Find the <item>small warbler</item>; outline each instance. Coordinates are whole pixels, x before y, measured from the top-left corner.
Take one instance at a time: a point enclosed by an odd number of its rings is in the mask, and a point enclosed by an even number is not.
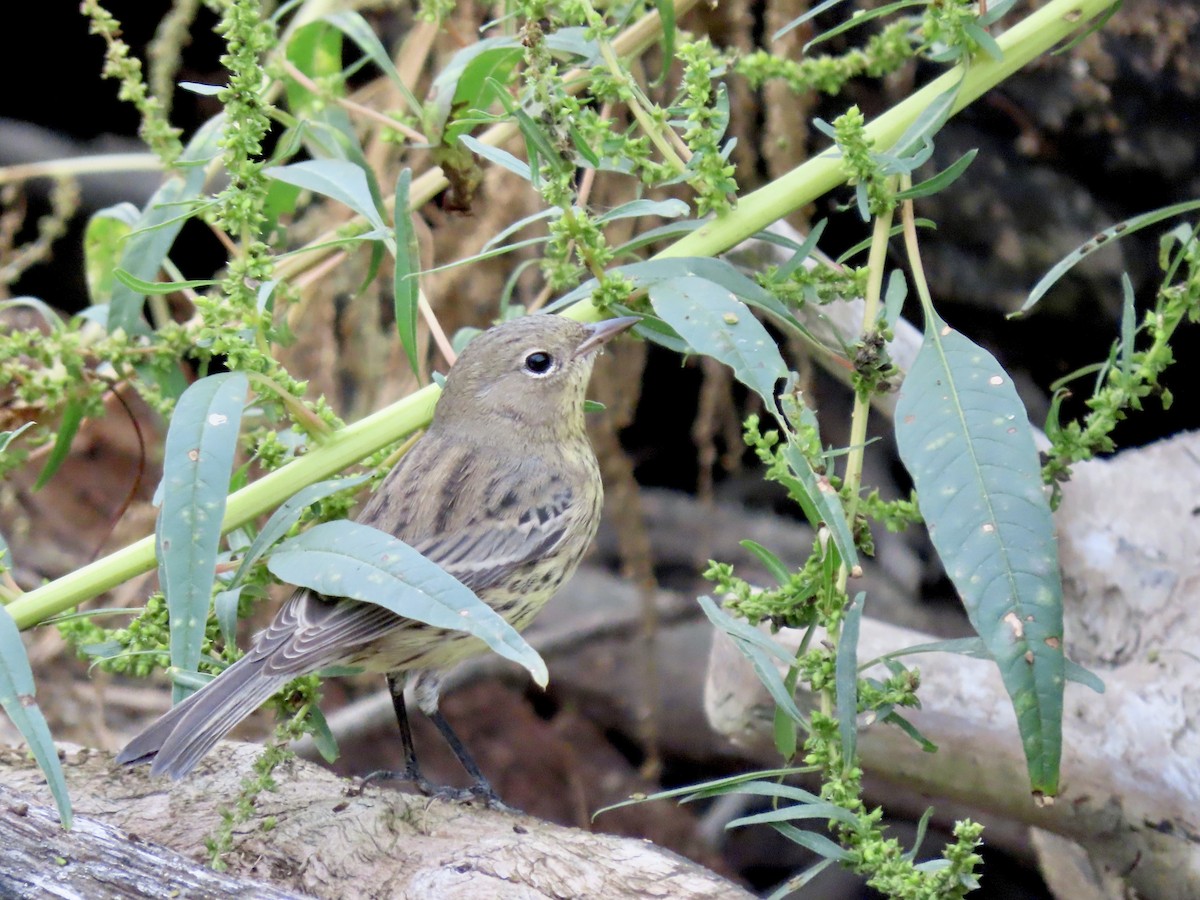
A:
[[[450,371],[428,431],[392,470],[357,519],[398,537],[454,576],[518,630],[524,629],[576,568],[598,529],[603,493],[598,465],[584,426],[585,391],[598,349],[638,321],[630,316],[587,325],[554,315],[531,315],[496,326],[472,340]],[[227,732],[291,680],[331,666],[353,666],[387,675],[402,739],[405,770],[378,774],[413,781],[423,792],[478,797],[498,804],[496,794],[437,708],[441,676],[449,667],[487,648],[479,638],[398,616],[375,604],[329,597],[299,588],[240,660],[145,729],[116,756],[119,763],[152,763],[151,773],[184,777]],[[404,686],[412,679],[419,708],[433,721],[475,783],[464,793],[433,786],[419,773],[404,701]]]

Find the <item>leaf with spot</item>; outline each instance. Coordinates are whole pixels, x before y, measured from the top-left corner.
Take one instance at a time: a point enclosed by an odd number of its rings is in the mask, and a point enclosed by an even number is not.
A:
[[[65,828],[70,828],[72,823],[72,810],[60,761],[47,723],[35,700],[35,685],[26,650],[15,622],[6,609],[0,604],[0,706],[24,738],[35,760],[45,776],[55,801],[60,820]]]
[[[179,399],[166,436],[160,493],[161,506],[155,533],[160,583],[166,597],[170,626],[170,656],[172,666],[188,673],[197,671],[215,576],[219,542],[248,380],[243,373],[224,373],[200,379],[188,388]],[[176,703],[190,692],[177,681],[173,690]]]
[[[648,290],[654,311],[696,350],[729,366],[737,379],[760,396],[770,411],[776,408],[776,383],[787,376],[788,370],[773,339],[751,312],[728,288],[702,277],[687,275],[652,284]]]
[[[344,520],[322,523],[283,543],[268,559],[268,569],[281,579],[326,595],[344,597],[379,605],[398,615],[438,627],[465,632],[485,642],[494,652],[525,667],[540,686],[546,686],[548,674],[543,660],[509,623],[453,576],[406,544],[383,531],[364,524]]]
[[[1015,708],[1033,791],[1052,796],[1058,788],[1063,702],[1064,666],[1061,576],[1055,534],[1031,429],[1010,377],[988,352],[948,326],[929,310],[923,346],[903,385],[897,405],[895,429],[900,455],[915,483],[920,507],[933,543],[966,608],[970,621],[998,666]]]

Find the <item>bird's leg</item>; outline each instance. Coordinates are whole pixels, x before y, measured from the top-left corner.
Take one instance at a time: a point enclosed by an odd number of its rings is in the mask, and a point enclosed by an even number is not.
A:
[[[416,755],[411,727],[408,716],[404,694],[406,679],[402,673],[388,673],[387,681],[400,734],[404,756],[404,768],[398,771],[380,770],[370,773],[363,778],[363,786],[372,781],[397,780],[410,782],[427,795],[439,793],[439,787],[431,783],[420,771]]]
[[[413,783],[424,795],[453,800],[479,799],[493,809],[510,810],[503,803],[438,708],[438,701],[441,678],[434,673],[428,672],[418,676],[415,689],[419,707],[434,724],[474,783],[470,788],[462,789],[434,784],[421,773],[416,756],[415,747],[404,694],[406,679],[402,673],[388,673],[387,680],[400,733],[404,757],[404,768],[399,771],[382,770],[373,772],[363,778],[362,787],[372,781],[397,780]]]
[[[496,792],[439,709],[441,673],[426,670],[417,677],[414,689],[418,706],[436,727],[464,769],[475,783],[464,793],[458,792],[461,798],[473,797],[482,800],[490,808],[508,811],[513,811],[502,802]]]

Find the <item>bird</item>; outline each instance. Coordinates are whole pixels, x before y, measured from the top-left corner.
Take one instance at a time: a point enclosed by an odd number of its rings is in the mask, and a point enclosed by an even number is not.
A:
[[[587,324],[553,314],[533,314],[506,321],[475,336],[450,368],[428,430],[396,464],[356,518],[407,543],[465,585],[517,630],[524,629],[575,570],[599,527],[603,494],[599,467],[585,427],[585,393],[597,354],[606,343],[640,321],[628,316]],[[386,676],[400,733],[405,767],[401,771],[372,773],[367,779],[396,778],[414,783],[423,793],[504,805],[438,708],[442,676],[458,662],[487,650],[482,639],[399,616],[372,602],[326,596],[301,587],[290,596],[240,659],[139,733],[116,755],[117,764],[150,764],[150,774],[182,778],[237,724],[293,679],[335,666],[351,666]],[[417,762],[405,700],[405,687],[411,684],[418,707],[439,730],[474,783],[467,790],[437,786],[424,777]]]

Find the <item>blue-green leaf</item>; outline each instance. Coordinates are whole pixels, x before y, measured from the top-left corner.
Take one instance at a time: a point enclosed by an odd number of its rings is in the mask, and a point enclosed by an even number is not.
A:
[[[794,842],[799,844],[827,859],[834,860],[848,859],[849,853],[828,838],[815,832],[805,831],[789,824],[781,822],[771,823],[774,828]]]
[[[774,341],[760,322],[728,289],[704,278],[686,276],[657,283],[649,288],[650,301],[654,311],[696,350],[729,366],[736,379],[760,395],[769,410],[776,409],[776,383],[787,376],[788,369]]]
[[[700,597],[699,601],[702,609],[713,624],[732,638],[735,646],[751,665],[760,681],[774,700],[778,709],[782,711],[795,723],[805,723],[805,718],[796,705],[791,692],[768,655],[778,657],[784,655],[788,664],[792,661],[777,644],[746,623],[737,621],[722,610],[709,597]]]
[[[197,671],[214,580],[222,524],[248,381],[243,373],[224,373],[197,380],[179,399],[166,436],[160,492],[162,502],[156,529],[156,546],[159,563],[159,579],[167,601],[170,626],[170,654],[172,666],[184,672]],[[174,696],[176,703],[189,693],[176,682]]]
[[[929,534],[949,576],[959,592],[971,622],[997,664],[1014,705],[1033,789],[1050,796],[1057,792],[1060,761],[1064,668],[1061,577],[1054,529],[1030,426],[1011,379],[989,353],[930,315],[922,348],[902,387],[896,410],[895,429],[901,458],[913,478]]]
[[[370,478],[369,473],[352,477],[329,479],[309,485],[295,493],[277,508],[260,530],[244,554],[231,585],[239,585],[244,581],[250,569],[269,548],[285,536],[307,508],[320,500],[339,492],[357,487]]]
[[[1200,208],[1200,199],[1172,205],[1132,217],[1097,233],[1057,263],[1034,287],[1020,308],[1009,317],[1019,316],[1034,306],[1066,272],[1084,259],[1108,244],[1114,238],[1126,236],[1168,218],[1184,214]]]
[[[279,578],[325,595],[346,597],[379,605],[394,613],[441,628],[465,632],[483,640],[494,652],[525,667],[539,685],[545,686],[549,677],[543,660],[510,624],[455,578],[402,541],[373,527],[351,521],[324,522],[283,543],[269,558],[268,569]]]
[[[458,139],[474,153],[512,172],[527,181],[532,181],[532,171],[529,165],[506,151],[483,143],[470,135],[463,135]]]
[[[361,167],[345,160],[326,159],[305,161],[284,166],[269,167],[262,171],[266,176],[322,195],[343,203],[378,229],[388,231],[387,226],[377,206],[366,175]]]
[[[241,585],[228,590],[218,592],[213,598],[213,607],[222,639],[230,647],[236,643],[236,630],[240,598],[245,586]]]
[[[670,199],[658,201],[643,198],[624,203],[598,216],[595,221],[599,224],[626,218],[634,218],[648,216],[655,216],[665,218],[676,218],[687,214],[690,210],[688,206],[684,201],[677,199]]]
[[[7,610],[0,604],[0,705],[26,741],[39,767],[46,777],[56,804],[60,820],[65,828],[70,828],[72,823],[72,810],[60,761],[47,723],[35,700],[35,686],[26,651],[18,628]]]
[[[763,812],[744,816],[732,820],[725,825],[727,829],[757,824],[784,822],[800,819],[811,819],[816,818],[837,820],[853,825],[857,820],[854,814],[848,810],[825,801],[816,801],[771,809]]]
[[[791,577],[789,570],[775,554],[760,544],[752,540],[747,539],[739,542],[741,546],[748,550],[762,563],[781,586],[787,585]]]

